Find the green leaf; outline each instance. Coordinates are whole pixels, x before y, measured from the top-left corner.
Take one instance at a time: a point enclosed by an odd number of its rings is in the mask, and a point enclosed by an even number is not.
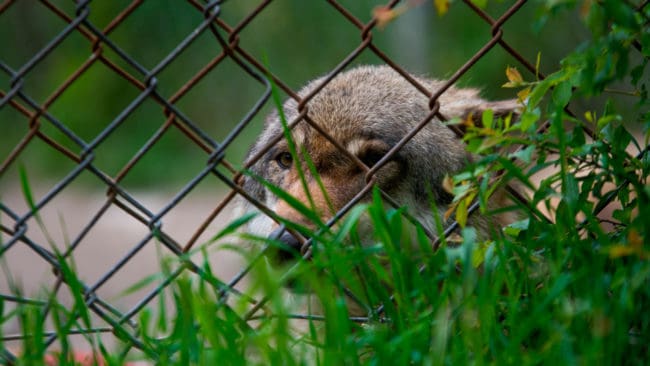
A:
[[[513,176],[529,188],[534,190],[535,188],[521,168],[517,166],[511,161],[505,158],[499,158],[498,160],[503,167],[508,173],[508,175]]]
[[[463,228],[466,226],[467,218],[468,214],[467,199],[463,199],[458,202],[458,203],[456,207],[455,218],[459,225]]]
[[[538,106],[538,105],[547,92],[551,88],[552,84],[551,79],[547,78],[536,85],[531,92],[528,97],[528,103],[527,105],[528,109],[532,109]]]
[[[532,157],[535,150],[535,145],[530,145],[509,155],[512,158],[516,158],[520,160],[526,164],[528,164],[532,161]]]
[[[21,165],[19,168],[19,174],[21,186],[25,200],[27,201],[29,209],[35,212],[33,213],[37,216],[36,209],[36,205],[34,201],[33,195],[25,167]]]
[[[564,81],[555,86],[553,93],[553,100],[556,106],[560,106],[564,107],[564,106],[568,105],[572,95],[572,85],[570,81]]]
[[[479,268],[485,261],[487,254],[493,249],[493,245],[489,244],[479,243],[472,252],[471,263],[473,268]]]
[[[490,129],[494,128],[493,127],[494,117],[494,113],[492,109],[488,109],[483,112],[482,117],[482,123],[483,127]]]
[[[218,233],[211,238],[209,242],[214,242],[224,237],[237,231],[239,228],[247,223],[257,215],[257,213],[248,213],[243,216],[231,221],[227,226]]]
[[[579,200],[579,189],[577,181],[575,177],[571,174],[567,173],[565,177],[564,184],[563,197],[569,207],[573,211],[575,211]]]
[[[530,223],[530,219],[527,218],[522,220],[516,221],[508,225],[504,228],[504,232],[509,235],[516,237],[521,231],[529,229],[528,228]]]
[[[529,131],[536,125],[539,120],[541,116],[541,112],[539,108],[526,108],[525,112],[520,116],[519,123],[520,131],[525,132]]]
[[[644,58],[642,63],[633,68],[630,72],[630,75],[632,79],[632,83],[636,86],[638,86],[639,81],[641,80],[645,71],[646,67],[648,63],[648,59]]]
[[[488,0],[472,0],[472,3],[479,7],[480,8],[484,10],[488,3]]]

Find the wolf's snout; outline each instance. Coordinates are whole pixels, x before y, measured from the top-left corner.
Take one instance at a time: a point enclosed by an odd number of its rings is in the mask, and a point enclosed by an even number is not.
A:
[[[269,238],[279,241],[282,245],[282,247],[278,248],[277,255],[278,260],[282,262],[286,261],[293,260],[301,256],[301,249],[302,245],[299,239],[292,234],[283,227],[285,226],[282,226],[270,233]]]

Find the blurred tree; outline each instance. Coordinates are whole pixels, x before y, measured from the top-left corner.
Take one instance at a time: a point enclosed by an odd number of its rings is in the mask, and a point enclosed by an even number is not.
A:
[[[240,33],[239,46],[259,60],[266,60],[272,71],[294,89],[335,67],[360,44],[360,31],[327,2],[286,0],[269,3]],[[412,72],[440,78],[449,77],[491,38],[490,26],[463,4],[455,3],[444,17],[439,16],[429,2],[424,2],[382,28],[373,30],[373,43],[396,62]],[[152,70],[202,23],[204,15],[188,2],[163,0],[144,2],[108,35],[108,39],[146,70]],[[97,62],[53,103],[48,112],[86,142],[91,141],[139,95],[140,91],[101,62]],[[223,139],[262,95],[264,87],[227,59],[210,72],[207,76],[176,103],[177,107],[217,142]],[[563,56],[583,39],[586,32],[583,25],[573,16],[557,17],[541,28],[544,20],[535,14],[536,4],[527,4],[505,24],[504,39],[529,60],[535,60],[541,52],[541,70],[552,71]],[[0,15],[0,41],[2,52],[0,61],[15,71],[19,70],[68,25],[43,3],[15,2]],[[62,43],[25,75],[22,91],[40,105],[89,58],[93,45],[75,29]],[[165,121],[161,108],[148,101],[136,110],[97,150],[96,164],[111,175],[119,171]],[[173,177],[180,170],[198,171],[208,155],[176,159],[196,147],[181,134],[177,133],[163,139],[158,148],[151,151],[150,164],[141,164],[128,178],[135,184],[186,180],[184,176]],[[212,34],[206,30],[184,51],[156,76],[158,82],[156,91],[167,99],[222,50]],[[481,87],[488,98],[512,97],[513,91],[499,87],[506,81],[503,71],[507,65],[517,65],[517,60],[497,46],[458,81],[463,85]],[[6,156],[25,133],[28,120],[9,107],[0,110],[0,122],[5,133],[0,136],[0,156]],[[98,29],[103,29],[132,2],[126,0],[90,3],[88,22]],[[272,107],[268,102],[263,113],[258,115],[226,155],[231,162],[240,162],[250,142],[258,132],[264,116]],[[61,161],[50,159],[49,148],[33,146],[20,159],[50,162],[46,164],[28,164],[33,174],[48,174],[61,169]],[[233,27],[253,11],[259,1],[229,1],[221,5],[220,18]],[[374,8],[382,2],[367,0],[349,0],[339,2],[363,22],[370,22]],[[143,82],[145,77],[104,44],[103,55]],[[498,18],[513,2],[489,2],[485,11]],[[78,153],[80,148],[49,126],[43,128],[57,140]],[[369,51],[365,51],[353,64],[383,62]],[[0,73],[0,87],[5,92],[11,88],[9,73]],[[75,16],[74,3],[57,4],[70,18]],[[540,23],[536,31],[530,24]]]

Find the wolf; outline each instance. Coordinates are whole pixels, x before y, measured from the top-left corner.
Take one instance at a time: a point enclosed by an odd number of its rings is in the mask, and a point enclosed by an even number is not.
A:
[[[352,200],[367,184],[367,171],[359,162],[371,169],[406,135],[430,115],[429,98],[398,73],[388,66],[360,66],[336,75],[306,103],[307,115],[313,125],[302,119],[291,130],[291,142],[283,138],[264,153],[250,168],[251,173],[244,178],[242,190],[283,218],[306,227],[314,228],[314,223],[285,201],[276,196],[262,180],[280,188],[317,213],[324,223]],[[374,173],[374,183],[399,205],[407,207],[409,213],[427,229],[433,233],[435,225],[434,215],[445,211],[453,198],[443,187],[443,177],[459,172],[472,158],[460,138],[438,118],[433,118],[404,145],[387,159]],[[439,96],[439,113],[447,119],[458,118],[480,118],[484,110],[491,109],[496,117],[517,113],[520,104],[516,100],[490,101],[481,98],[477,89],[452,87]],[[287,231],[268,215],[260,214],[249,222],[246,231],[258,236],[278,238],[296,256],[305,238]],[[268,116],[261,134],[248,153],[247,160],[257,156],[272,141],[284,132],[281,114],[275,111]],[[283,104],[282,111],[286,122],[294,121],[299,114],[297,101],[290,99]],[[444,81],[411,76],[433,94],[442,88]],[[302,98],[311,93],[325,81],[325,76],[310,82],[297,93]],[[244,199],[242,211],[251,212],[259,210]],[[431,197],[440,212],[432,212]],[[296,155],[291,153],[290,142],[295,144]],[[331,139],[326,138],[320,131],[327,133]]]

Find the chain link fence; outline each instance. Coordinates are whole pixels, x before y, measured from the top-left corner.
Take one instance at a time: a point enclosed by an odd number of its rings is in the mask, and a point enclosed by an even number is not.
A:
[[[263,16],[271,1],[261,1],[236,23],[229,23],[223,17],[229,2],[187,0],[187,11],[201,17],[190,31],[178,37],[176,47],[149,67],[122,46],[120,28],[125,22],[137,22],[142,1],[123,2],[124,6],[102,27],[92,19],[95,3],[87,0],[68,3],[44,0],[30,5],[63,23],[43,46],[36,46],[28,61],[9,64],[11,50],[3,49],[1,59],[0,107],[5,113],[1,125],[11,138],[10,146],[2,146],[0,181],[3,190],[0,202],[0,252],[6,277],[0,295],[7,310],[26,304],[37,305],[49,325],[52,302],[20,292],[20,275],[43,273],[36,281],[61,304],[70,304],[76,290],[92,313],[93,327],[73,329],[70,334],[105,334],[108,338],[119,330],[121,341],[140,349],[141,341],[136,318],[145,308],[156,303],[166,287],[182,274],[202,272],[199,255],[188,255],[230,219],[230,207],[243,190],[237,184],[242,172],[240,161],[231,161],[227,150],[259,132],[259,127],[253,123],[271,97],[273,83],[303,108],[320,89],[367,52],[394,69],[430,99],[431,116],[443,120],[437,99],[493,49],[505,51],[519,67],[541,77],[534,63],[522,56],[508,41],[503,28],[527,2],[518,0],[495,18],[468,0],[459,3],[476,15],[472,22],[483,22],[491,28],[488,41],[449,77],[441,90],[432,91],[417,82],[372,40],[379,21],[361,19],[340,2],[332,0],[323,2],[338,19],[354,27],[359,38],[355,49],[345,56],[324,78],[321,86],[303,98],[261,58],[251,53],[239,35]],[[214,127],[193,119],[187,96],[221,67],[240,74],[259,93],[241,119],[217,138]],[[75,116],[60,114],[56,104],[88,75],[98,72],[120,80],[130,100],[111,120],[92,133],[82,137],[67,121]],[[154,199],[143,190],[131,189],[125,182],[136,171],[152,163],[147,157],[160,146],[169,146],[168,135],[183,143],[193,164],[181,187],[161,199]],[[262,314],[267,298],[251,298],[240,292],[252,266],[219,251],[213,257],[218,266],[230,266],[210,282],[221,296],[245,297],[251,306],[240,318],[248,322]],[[66,69],[66,79],[57,81],[55,90],[38,90],[39,67],[50,60],[60,48],[68,50],[73,39],[75,47],[85,47],[82,65]],[[146,138],[136,146],[124,146],[130,157],[115,169],[106,164],[105,146],[121,144],[125,134],[142,133]],[[0,334],[3,340],[0,359],[11,364],[19,341],[31,335],[21,333],[15,322],[6,322]],[[184,51],[207,38],[217,55],[199,65],[185,67]],[[69,192],[80,189],[79,180],[106,188],[106,196],[92,201],[75,199]],[[57,163],[56,181],[28,181],[30,165]],[[169,254],[182,259],[164,271],[163,265],[152,265],[149,273],[142,273],[133,262],[156,262]],[[81,288],[69,287],[64,275],[72,258],[83,280]],[[190,75],[181,86],[165,84],[163,73],[179,68]],[[8,0],[0,5],[0,21],[13,15],[20,2]],[[155,129],[141,132],[138,122],[142,117],[159,120]],[[48,347],[60,340],[55,328],[42,334]],[[174,215],[183,206],[196,212],[191,222]],[[30,150],[43,149],[51,160],[33,161]],[[82,225],[71,224],[64,219],[73,212],[86,218]],[[115,293],[105,293],[104,288],[117,285],[127,295],[116,300]],[[76,104],[95,103],[93,95],[80,93]],[[371,187],[370,182],[346,208],[358,202]],[[314,123],[303,113],[288,125],[294,126],[300,121]],[[243,165],[243,170],[251,166],[272,144]],[[233,88],[230,103],[238,103],[237,90]],[[458,228],[455,222],[444,231],[446,236]],[[517,190],[508,189],[515,198],[526,201]],[[142,279],[153,276],[157,280],[138,286]],[[337,213],[330,225],[346,214],[347,209]],[[12,267],[18,257],[25,258],[20,268]],[[385,9],[399,7],[399,1],[391,1]],[[431,242],[435,248],[441,240],[432,234]],[[455,126],[449,126],[459,137],[464,133]],[[502,72],[506,65],[495,65],[494,72]],[[410,139],[410,133],[396,145],[401,146]],[[470,213],[478,208],[478,201],[469,208]],[[543,134],[549,125],[542,125],[538,132]],[[111,248],[96,246],[100,241]],[[82,258],[95,258],[86,264]],[[9,29],[17,33],[26,29]],[[89,90],[103,86],[90,85]],[[96,124],[91,119],[82,123]]]

